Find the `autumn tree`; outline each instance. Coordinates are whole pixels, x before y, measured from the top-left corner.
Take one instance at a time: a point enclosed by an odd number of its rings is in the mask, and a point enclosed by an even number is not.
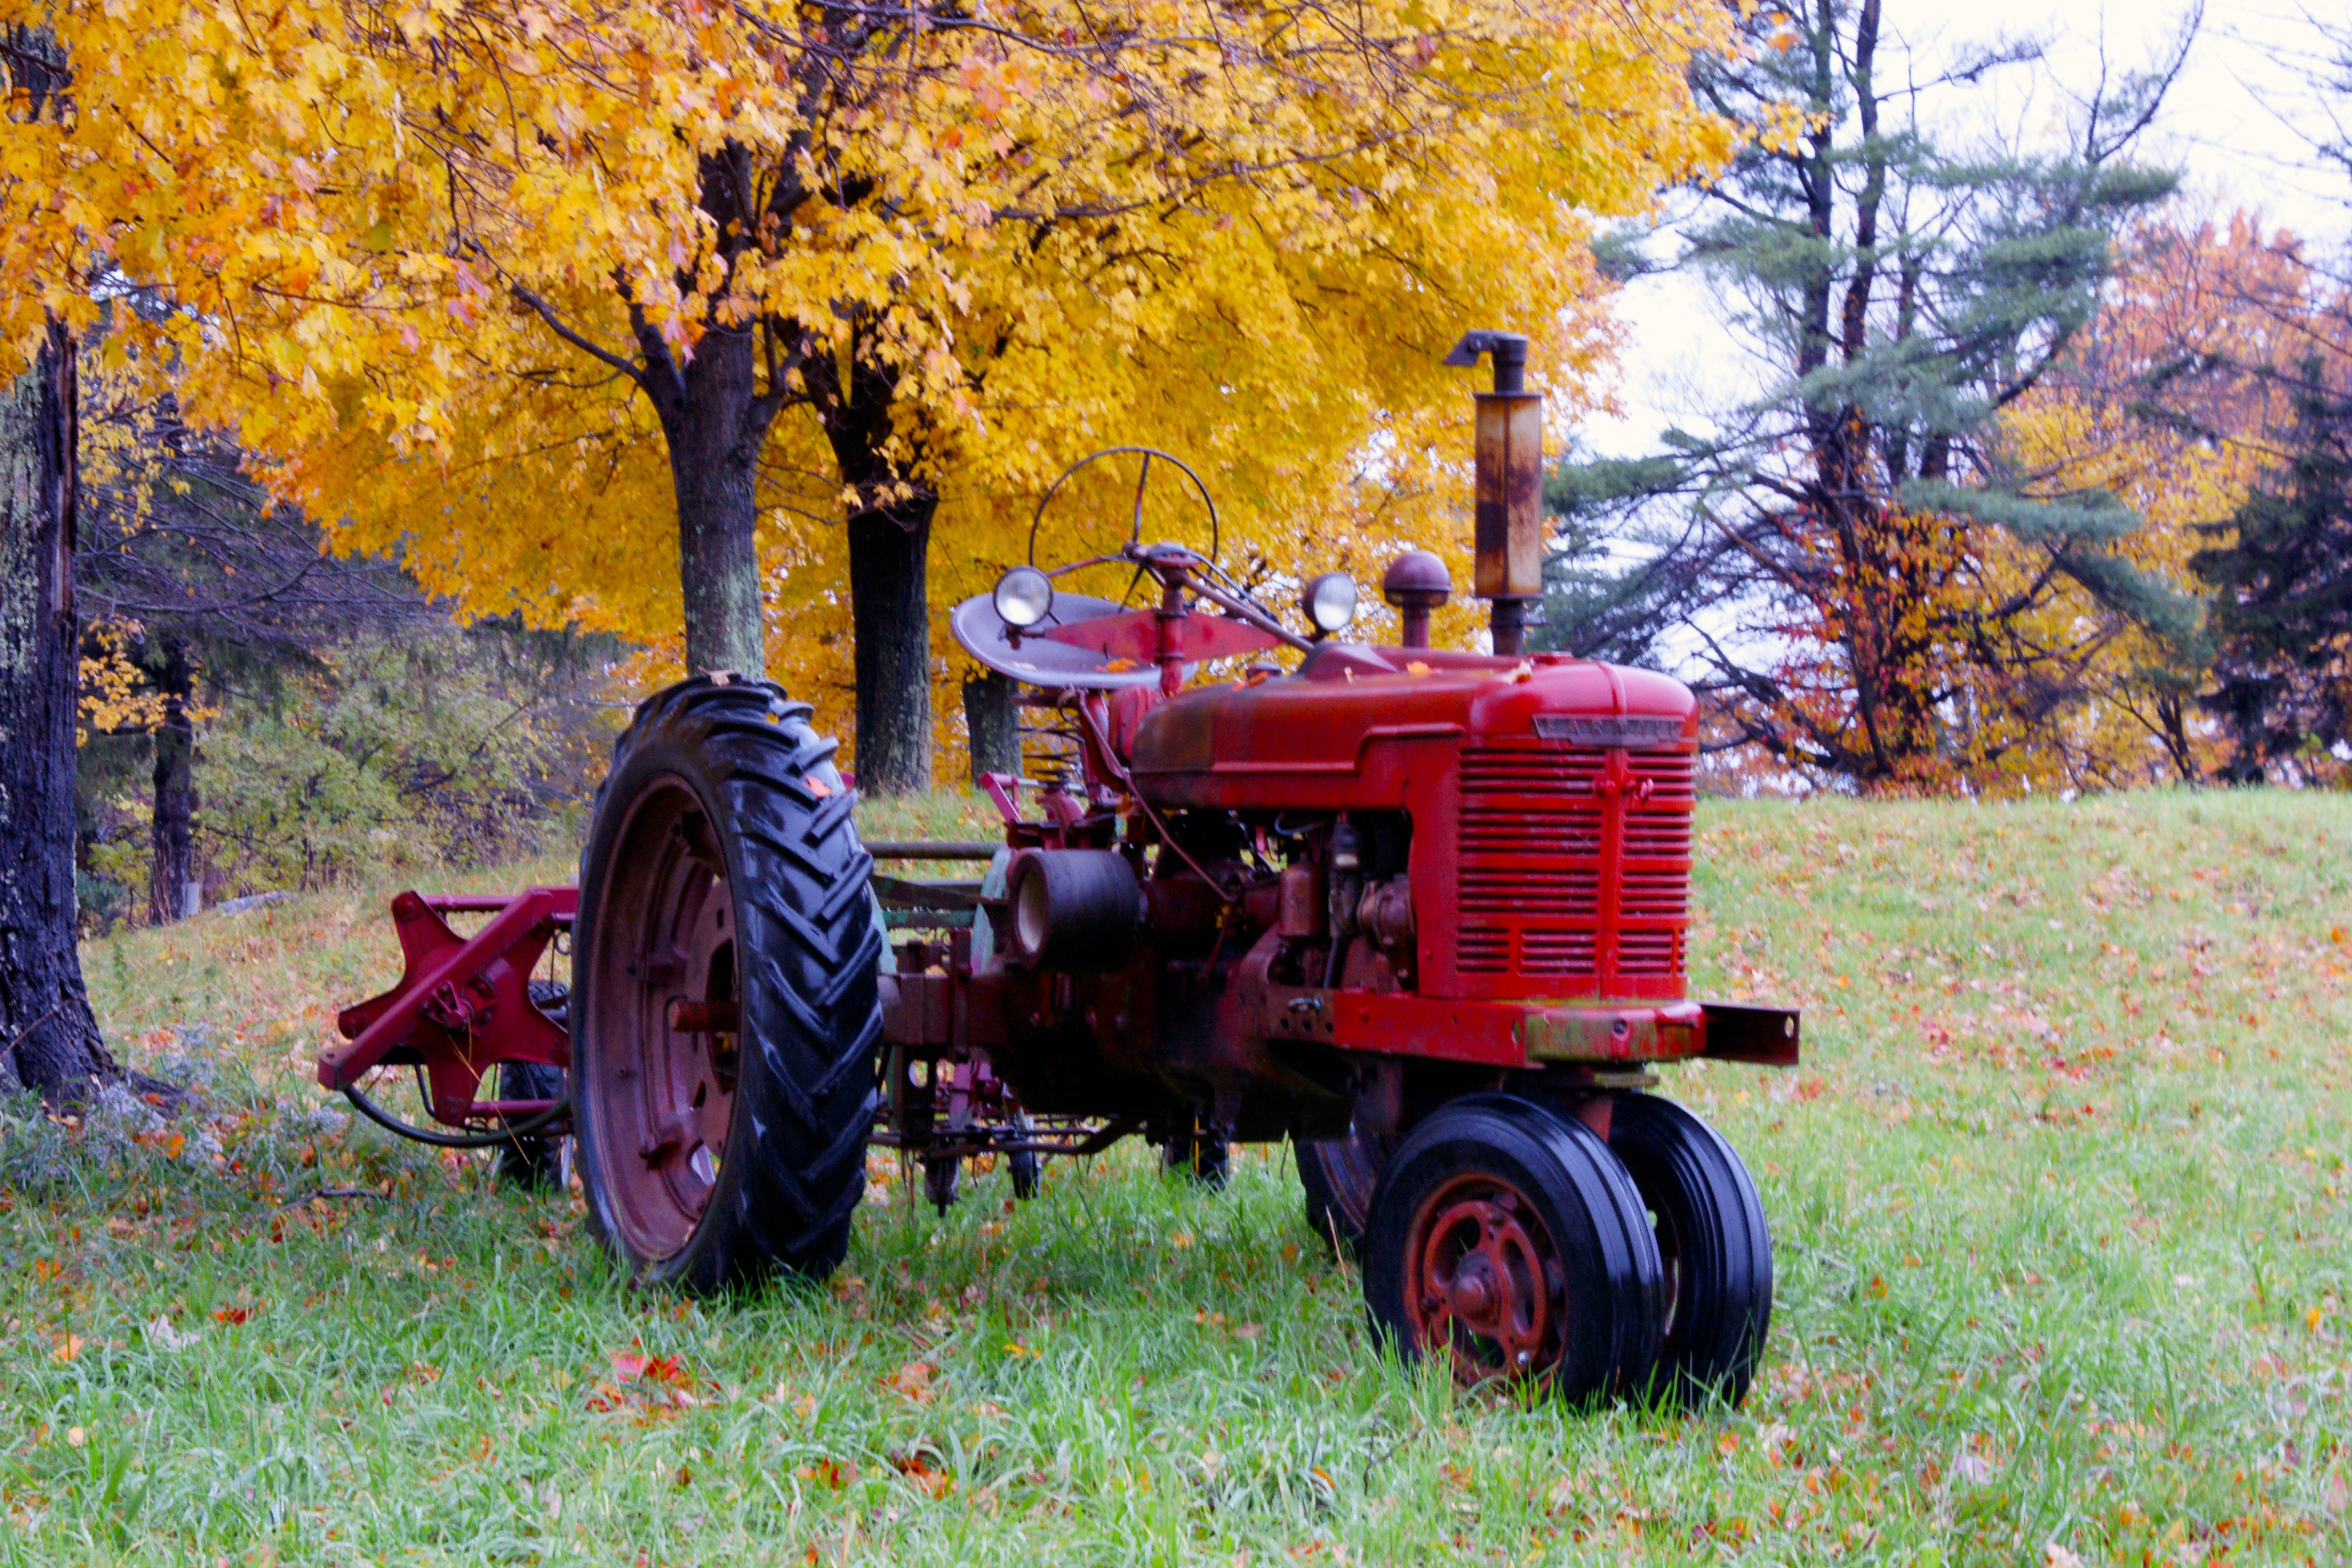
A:
[[[1678,68],[1720,27],[1712,7],[1657,5],[1549,14],[1485,0],[1436,17],[1412,5],[1229,6],[1131,0],[1107,12],[1044,2],[983,16],[950,6],[467,6],[401,14],[315,0],[259,13],[163,6],[124,22],[96,5],[55,7],[53,26],[72,48],[118,66],[37,151],[68,198],[14,247],[59,288],[90,277],[92,252],[187,307],[163,334],[192,367],[191,405],[234,416],[247,445],[278,459],[271,479],[363,545],[402,540],[436,588],[667,637],[682,621],[688,668],[769,668],[761,609],[762,514],[773,560],[796,554],[776,521],[796,505],[841,532],[839,554],[856,634],[859,774],[884,789],[928,780],[928,541],[943,500],[999,520],[1071,454],[1138,422],[1235,449],[1276,431],[1261,482],[1269,503],[1302,469],[1339,468],[1386,416],[1416,415],[1444,384],[1428,363],[1471,315],[1504,310],[1544,331],[1568,384],[1595,352],[1580,238],[1591,214],[1631,210],[1723,152],[1723,129],[1691,111]]]
[[[866,707],[861,772],[885,788],[927,777],[927,530],[943,500],[999,534],[960,553],[959,572],[1005,554],[1020,495],[1108,430],[1182,442],[1232,462],[1236,518],[1362,550],[1447,517],[1462,483],[1439,453],[1460,398],[1435,356],[1472,320],[1515,319],[1537,333],[1555,388],[1573,395],[1612,344],[1584,240],[1593,216],[1629,212],[1725,154],[1727,128],[1692,108],[1682,68],[1724,35],[1720,11],[1675,0],[1597,8],[1225,6],[1138,0],[1104,11],[1046,2],[982,16],[948,7],[461,5],[398,12],[347,0],[300,0],[263,10],[5,0],[11,134],[0,148],[0,373],[91,326],[110,296],[135,287],[171,304],[108,335],[108,365],[171,381],[191,418],[226,425],[277,494],[303,501],[351,547],[390,547],[467,610],[581,619],[677,647],[688,668],[766,667],[761,589],[854,556],[813,601],[828,616],[857,598]],[[55,841],[51,788],[9,796],[14,842]],[[10,703],[52,703],[55,670],[11,664]],[[70,965],[69,904],[49,900],[39,942]],[[40,510],[28,560],[57,546],[69,511]],[[782,536],[793,505],[846,542]],[[69,447],[38,447],[52,492],[71,476]]]
[[[2013,749],[2009,764],[2024,775],[2085,788],[2207,777],[2221,764],[2220,735],[2205,713],[2216,654],[2213,589],[2193,564],[2231,532],[2232,517],[2278,460],[2277,432],[2289,422],[2293,400],[2278,372],[2311,340],[2314,282],[2299,241],[2243,211],[2215,219],[2170,210],[2123,235],[2098,310],[2053,372],[2001,413],[1999,448],[2009,468],[2045,489],[2107,489],[2131,509],[2142,524],[2111,547],[2138,571],[2200,608],[2198,636],[2166,637],[2080,587],[2061,584],[2034,613],[2052,641],[2063,635],[2079,652],[2068,682],[2074,700],[2049,712]]]
[[[1701,103],[1763,129],[1704,198],[1677,262],[1711,280],[1771,373],[1762,395],[1718,414],[1706,434],[1676,433],[1653,460],[1583,477],[1585,505],[1633,502],[1685,521],[1681,620],[1698,644],[1731,739],[1760,746],[1785,767],[1862,788],[1934,786],[1991,765],[2071,692],[2084,651],[2074,630],[2039,614],[2070,584],[2134,617],[2186,633],[2183,609],[2115,549],[2137,521],[2105,489],[2040,482],[2006,461],[2000,416],[2059,366],[2096,308],[2118,231],[2169,195],[2173,179],[2132,157],[2187,49],[2188,32],[2155,71],[2112,77],[2074,108],[2068,145],[2053,150],[1948,142],[1936,132],[1989,77],[2037,63],[2031,47],[1969,54],[1943,71],[1908,55],[1878,0],[1814,0],[1798,9],[1757,8],[1741,24],[1750,47],[1693,70]]]

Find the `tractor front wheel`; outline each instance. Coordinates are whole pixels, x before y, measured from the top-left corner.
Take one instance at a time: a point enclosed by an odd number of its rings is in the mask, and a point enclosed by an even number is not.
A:
[[[822,1277],[844,1257],[876,1105],[879,942],[866,886],[871,864],[851,821],[854,798],[833,764],[834,745],[808,727],[809,710],[767,682],[697,679],[670,688],[643,704],[619,742],[593,816],[575,929],[571,1076],[578,1164],[593,1227],[638,1281],[712,1290],[780,1268]]]
[[[1600,1139],[1580,1123],[1514,1096],[1475,1095],[1444,1105],[1405,1137],[1373,1194],[1365,1232],[1364,1287],[1374,1327],[1410,1357],[1444,1356],[1457,1383],[1528,1382],[1572,1403],[1646,1386],[1654,1363],[1664,1310],[1660,1259],[1631,1179]]]
[[[1619,1096],[1611,1117],[1610,1146],[1629,1171],[1650,1215],[1665,1279],[1667,1304],[1658,1375],[1662,1392],[1685,1400],[1740,1402],[1748,1387],[1769,1329],[1773,1283],[1771,1247],[1759,1197],[1747,1169],[1727,1142],[1701,1119],[1672,1101],[1642,1093]]]

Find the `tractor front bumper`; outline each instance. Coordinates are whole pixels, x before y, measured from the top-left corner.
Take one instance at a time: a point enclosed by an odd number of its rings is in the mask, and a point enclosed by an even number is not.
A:
[[[1545,1062],[1632,1063],[1705,1058],[1770,1066],[1795,1066],[1799,1059],[1800,1017],[1796,1010],[1715,1002],[1560,1003],[1434,999],[1405,994],[1286,992],[1266,1009],[1266,1032],[1271,1037],[1319,1040],[1344,1050],[1462,1061],[1508,1068]]]

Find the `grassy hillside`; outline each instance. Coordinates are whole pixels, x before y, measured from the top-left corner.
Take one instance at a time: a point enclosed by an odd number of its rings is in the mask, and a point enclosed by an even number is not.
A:
[[[1764,1187],[1781,1277],[1766,1376],[1740,1412],[1570,1414],[1452,1389],[1381,1362],[1367,1344],[1355,1279],[1307,1232],[1285,1151],[1251,1151],[1215,1196],[1162,1180],[1140,1151],[1049,1171],[1044,1197],[1017,1208],[995,1174],[941,1222],[877,1159],[850,1264],[831,1285],[705,1303],[623,1291],[583,1233],[576,1201],[495,1189],[476,1162],[402,1148],[331,1110],[307,1076],[333,1007],[392,975],[385,889],[325,894],[92,944],[85,957],[110,1036],[125,1058],[208,1084],[201,1121],[150,1126],[134,1102],[63,1128],[16,1110],[0,1159],[0,1562],[237,1563],[1283,1562],[2332,1563],[2347,1557],[2352,1113],[2352,800],[2157,794],[2071,805],[1712,805],[1703,809],[1696,991],[1799,1001],[1808,1009],[1804,1068],[1681,1068],[1666,1086],[1725,1128]]]

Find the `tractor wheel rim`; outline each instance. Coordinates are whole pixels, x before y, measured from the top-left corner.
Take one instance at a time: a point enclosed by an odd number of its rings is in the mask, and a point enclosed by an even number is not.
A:
[[[669,1258],[687,1246],[708,1208],[727,1155],[740,1055],[737,1008],[736,913],[712,817],[687,782],[666,774],[641,792],[615,843],[598,920],[598,951],[591,956],[596,1073],[580,1090],[594,1098],[604,1186],[630,1253],[646,1261]]]
[[[1562,1273],[1550,1235],[1531,1204],[1515,1186],[1490,1175],[1459,1175],[1424,1199],[1407,1235],[1405,1293],[1419,1350],[1447,1354],[1456,1381],[1467,1387],[1505,1378],[1543,1379],[1557,1368],[1564,1342]]]

